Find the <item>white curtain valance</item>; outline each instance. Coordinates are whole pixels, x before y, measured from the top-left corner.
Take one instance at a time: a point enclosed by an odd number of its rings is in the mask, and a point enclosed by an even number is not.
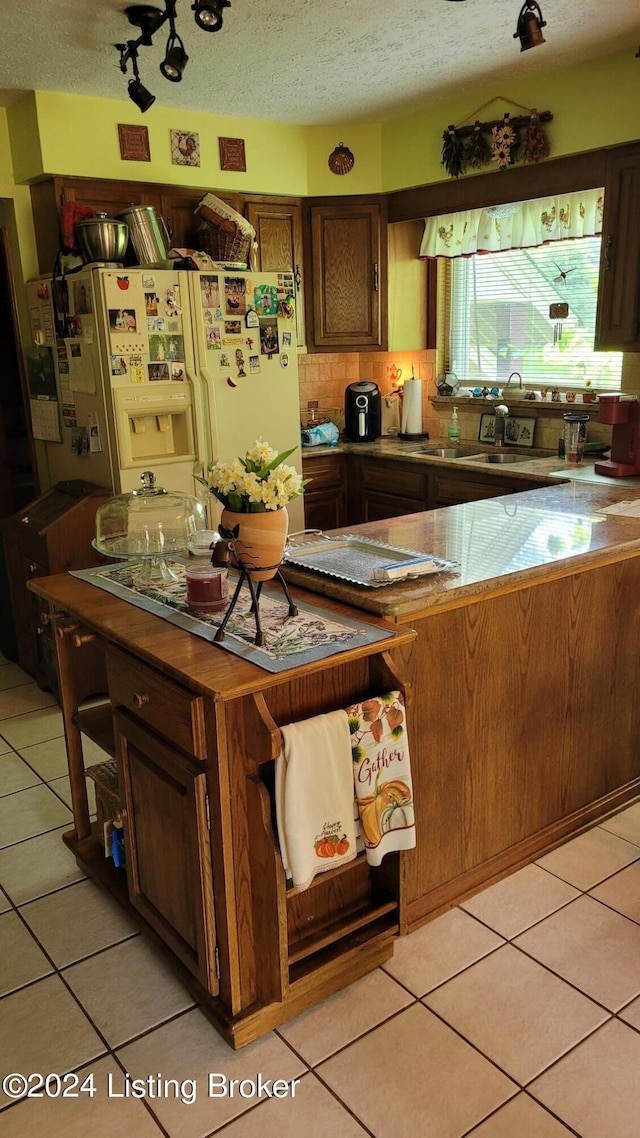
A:
[[[419,256],[429,258],[468,256],[478,252],[495,252],[508,249],[530,247],[564,239],[591,236],[601,233],[604,196],[604,190],[600,188],[528,201],[425,218],[425,229]]]

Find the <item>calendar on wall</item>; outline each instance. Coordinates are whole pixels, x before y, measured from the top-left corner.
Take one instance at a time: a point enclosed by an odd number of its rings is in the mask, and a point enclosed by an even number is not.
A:
[[[26,349],[27,382],[28,386],[33,438],[51,442],[62,442],[61,425],[52,346],[34,345]]]

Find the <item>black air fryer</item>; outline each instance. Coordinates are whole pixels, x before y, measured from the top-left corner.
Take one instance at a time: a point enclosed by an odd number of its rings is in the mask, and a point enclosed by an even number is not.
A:
[[[360,441],[367,442],[379,438],[381,434],[381,400],[379,388],[375,383],[366,381],[349,384],[346,389],[345,410],[345,435],[352,441]]]

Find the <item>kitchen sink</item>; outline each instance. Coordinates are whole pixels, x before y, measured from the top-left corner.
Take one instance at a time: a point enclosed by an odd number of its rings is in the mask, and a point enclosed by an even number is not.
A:
[[[444,458],[463,458],[478,455],[478,447],[451,447],[432,445],[427,445],[411,453],[417,455],[427,455]]]
[[[473,455],[473,462],[496,464],[509,464],[531,461],[531,456],[528,454],[515,454],[511,451],[507,452],[496,451],[482,454],[477,453]]]

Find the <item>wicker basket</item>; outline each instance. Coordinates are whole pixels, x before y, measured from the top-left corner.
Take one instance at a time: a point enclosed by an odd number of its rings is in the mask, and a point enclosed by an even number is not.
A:
[[[119,786],[117,764],[115,760],[110,760],[86,769],[86,775],[94,781],[95,785],[97,816],[97,838],[104,847],[104,827],[106,823],[111,822],[122,812],[123,807]]]
[[[198,248],[217,262],[228,262],[248,267],[252,243],[252,237],[238,231],[229,232],[203,221],[197,230],[196,241]]]

